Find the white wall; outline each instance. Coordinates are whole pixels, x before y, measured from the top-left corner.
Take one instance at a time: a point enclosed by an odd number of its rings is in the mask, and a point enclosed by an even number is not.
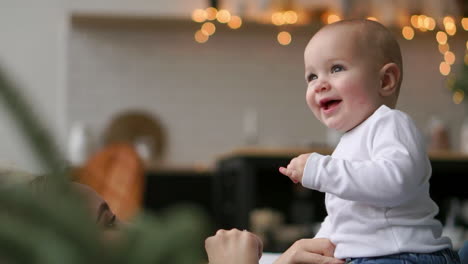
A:
[[[0,63],[23,89],[23,92],[32,103],[37,112],[37,116],[41,118],[60,145],[64,148],[67,132],[67,119],[65,115],[66,95],[66,44],[69,27],[70,13],[77,12],[108,14],[114,13],[127,13],[133,15],[166,15],[182,17],[189,17],[191,10],[201,7],[206,7],[206,1],[132,0],[85,0],[81,1],[67,0],[43,0],[39,1],[17,0],[0,0]],[[33,171],[40,171],[41,167],[25,142],[4,106],[0,104],[0,136],[2,140],[0,147],[0,163],[11,163],[21,168]]]
[[[72,29],[69,53],[70,65],[68,117],[70,121],[86,121],[97,135],[101,134],[114,115],[124,110],[139,109],[151,112],[161,120],[169,133],[169,151],[167,158],[169,162],[187,164],[200,162],[209,163],[218,155],[245,144],[243,132],[243,119],[246,109],[254,108],[258,111],[259,145],[293,147],[308,143],[325,144],[328,130],[315,119],[306,106],[304,97],[306,88],[303,71],[303,50],[314,29],[301,28],[301,32],[293,32],[294,40],[290,46],[282,47],[275,42],[277,28],[249,24],[238,31],[227,30],[220,25],[216,34],[206,44],[198,44],[192,39],[198,24],[188,21],[169,24],[162,20],[143,27],[119,25],[108,26],[78,25]],[[434,33],[420,34],[411,42],[399,37],[405,63],[404,80],[398,107],[411,115],[421,129],[425,130],[431,117],[437,116],[447,122],[450,128],[453,146],[457,149],[459,127],[464,115],[462,106],[453,104],[450,93],[445,86],[445,78],[439,72],[439,66],[442,56],[438,51]],[[466,32],[449,42],[460,61],[465,51]]]

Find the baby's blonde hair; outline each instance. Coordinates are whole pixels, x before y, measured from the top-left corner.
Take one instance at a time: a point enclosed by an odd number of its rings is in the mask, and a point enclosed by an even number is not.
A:
[[[321,29],[322,30],[331,29],[335,27],[345,26],[349,26],[356,30],[359,35],[358,41],[360,40],[358,44],[361,46],[366,47],[366,53],[376,59],[377,66],[381,67],[388,63],[395,63],[398,67],[400,71],[400,77],[397,84],[397,88],[395,93],[396,99],[398,97],[403,77],[403,64],[400,46],[392,32],[380,23],[374,21],[363,19],[352,19],[350,20],[344,20],[328,25]]]

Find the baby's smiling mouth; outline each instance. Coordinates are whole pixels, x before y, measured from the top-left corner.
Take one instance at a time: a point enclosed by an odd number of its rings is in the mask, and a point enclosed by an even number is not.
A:
[[[341,103],[342,100],[338,99],[322,99],[319,104],[321,109],[327,110],[336,106],[340,103]]]

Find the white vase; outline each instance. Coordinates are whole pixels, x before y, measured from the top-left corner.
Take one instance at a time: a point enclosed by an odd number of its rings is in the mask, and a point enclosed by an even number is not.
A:
[[[71,128],[69,135],[68,142],[68,147],[67,158],[70,164],[71,165],[77,167],[81,166],[87,161],[93,150],[93,146],[91,138],[91,134],[88,127],[84,123],[76,122]]]

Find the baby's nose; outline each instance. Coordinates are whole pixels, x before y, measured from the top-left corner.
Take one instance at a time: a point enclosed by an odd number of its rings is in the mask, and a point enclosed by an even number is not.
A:
[[[315,92],[321,92],[329,90],[331,87],[329,83],[330,82],[328,82],[324,80],[320,81],[317,85],[315,89]]]

